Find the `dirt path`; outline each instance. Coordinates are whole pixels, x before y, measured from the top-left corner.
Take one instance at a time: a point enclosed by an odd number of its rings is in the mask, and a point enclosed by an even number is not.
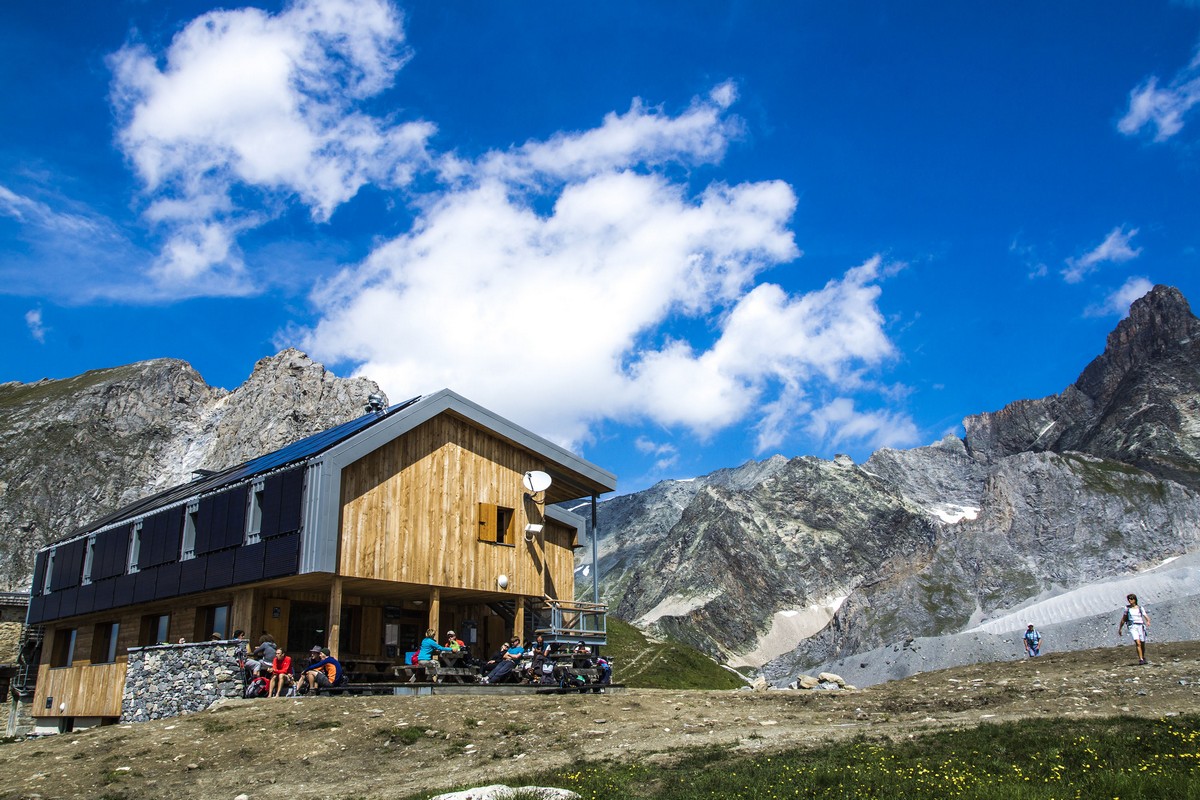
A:
[[[394,798],[455,785],[502,782],[541,766],[565,766],[577,760],[671,759],[686,748],[716,744],[753,751],[830,741],[864,732],[892,737],[910,736],[922,730],[1026,717],[1129,714],[1152,716],[1200,712],[1200,643],[1155,644],[1153,664],[1141,668],[1131,661],[1132,648],[1053,654],[1034,660],[958,668],[853,692],[716,692],[637,690],[596,696],[357,698],[235,701],[205,713],[133,726],[117,726],[0,746],[0,798],[156,797],[254,798]]]

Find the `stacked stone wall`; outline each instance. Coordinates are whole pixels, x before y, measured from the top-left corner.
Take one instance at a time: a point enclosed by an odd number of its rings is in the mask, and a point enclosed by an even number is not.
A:
[[[191,713],[206,709],[218,699],[243,696],[243,680],[237,662],[238,642],[219,641],[130,648],[122,705],[121,722],[140,722]]]

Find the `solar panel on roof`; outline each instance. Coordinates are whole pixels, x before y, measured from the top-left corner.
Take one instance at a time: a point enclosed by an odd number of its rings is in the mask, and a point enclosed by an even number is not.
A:
[[[165,490],[137,501],[97,520],[65,537],[70,538],[86,530],[93,530],[124,519],[143,515],[155,509],[173,504],[231,483],[299,461],[313,457],[346,439],[366,429],[392,414],[410,406],[422,398],[418,396],[389,407],[385,412],[378,414],[373,412],[297,441],[281,449],[227,469]]]

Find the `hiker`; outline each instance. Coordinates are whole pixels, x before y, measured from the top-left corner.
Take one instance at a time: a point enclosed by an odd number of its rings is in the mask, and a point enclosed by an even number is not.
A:
[[[524,653],[524,648],[520,646],[521,641],[520,637],[513,636],[507,649],[487,676],[480,681],[485,684],[492,684],[504,681],[513,671]]]
[[[1138,604],[1137,596],[1131,593],[1127,597],[1127,604],[1118,627],[1118,636],[1123,636],[1123,629],[1127,626],[1134,641],[1140,665],[1145,665],[1147,662],[1145,656],[1145,644],[1150,623],[1150,618],[1146,610]]]
[[[340,662],[331,656],[329,648],[314,647],[313,651],[315,655],[320,655],[324,657],[311,663],[297,681],[298,689],[306,689],[311,693],[315,693],[322,688],[336,687],[346,681]]]
[[[1027,657],[1037,657],[1040,653],[1041,634],[1035,628],[1034,624],[1029,624],[1023,638],[1025,652]]]
[[[417,664],[421,666],[437,666],[434,652],[451,652],[453,648],[443,646],[437,643],[435,638],[436,632],[434,629],[430,628],[426,630],[425,636],[420,645],[417,657]]]
[[[278,648],[271,666],[271,679],[269,688],[268,697],[280,697],[285,695],[294,682],[292,675],[292,660],[283,649]]]
[[[253,674],[263,667],[270,668],[275,657],[277,646],[272,635],[264,631],[257,646],[250,654],[246,661],[246,666]]]

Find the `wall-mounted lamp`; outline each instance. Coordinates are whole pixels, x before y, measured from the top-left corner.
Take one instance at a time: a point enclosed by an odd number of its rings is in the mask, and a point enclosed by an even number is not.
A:
[[[507,575],[502,574],[498,576],[497,581],[499,588],[504,589],[508,588],[509,581]]]
[[[544,524],[530,523],[525,526],[524,532],[526,541],[533,541],[534,537],[541,534],[544,528]]]

